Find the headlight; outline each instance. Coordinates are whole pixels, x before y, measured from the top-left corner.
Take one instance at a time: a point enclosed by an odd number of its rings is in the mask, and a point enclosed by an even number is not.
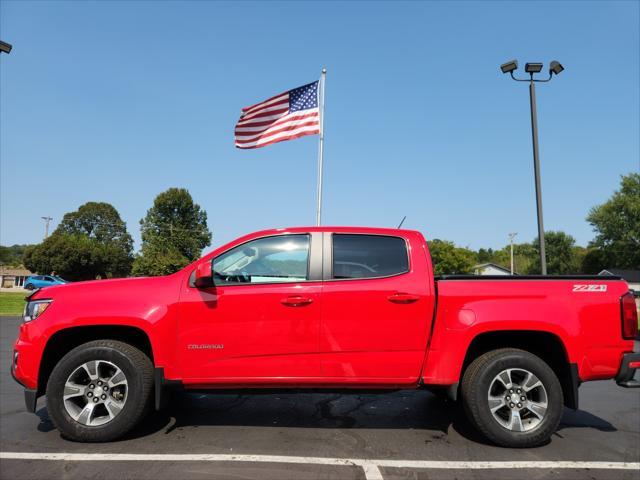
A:
[[[23,322],[28,322],[34,320],[40,316],[48,308],[52,301],[53,300],[36,300],[27,302],[25,306],[23,318]]]

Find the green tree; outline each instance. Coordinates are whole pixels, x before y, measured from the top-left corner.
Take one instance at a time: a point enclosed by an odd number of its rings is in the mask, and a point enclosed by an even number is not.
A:
[[[157,241],[143,246],[141,252],[136,258],[133,265],[132,274],[135,276],[145,276],[143,275],[153,276],[168,275],[177,271],[191,262],[173,246],[169,244],[161,245]]]
[[[607,265],[608,261],[605,253],[602,249],[594,247],[587,247],[581,260],[581,272],[588,274],[596,274],[608,267],[613,268]]]
[[[132,240],[116,209],[107,203],[90,202],[81,206],[77,211],[67,213],[52,235],[40,244],[27,248],[24,254],[24,265],[31,270],[42,274],[54,271],[59,275],[69,280],[89,280],[98,277],[107,278],[127,276],[130,272],[133,260],[132,249]]]
[[[585,258],[585,268],[594,273],[604,268],[614,268],[640,269],[640,174],[632,173],[621,177],[620,189],[616,191],[608,201],[591,209],[586,220],[592,225],[596,234],[595,238],[589,245],[590,249]]]
[[[439,239],[434,239],[428,242],[429,249],[434,266],[434,272],[436,275],[469,273],[476,260],[476,254],[467,248],[456,247],[453,242]]]
[[[69,234],[57,232],[53,234],[38,245],[28,248],[24,257],[24,265],[32,271],[40,273],[49,273],[54,271],[63,278],[73,281],[126,276],[131,268],[131,258],[119,247],[112,243],[101,243],[85,235],[77,234]]]
[[[141,251],[134,261],[133,270],[133,275],[163,275],[173,273],[199,257],[203,248],[209,245],[211,241],[211,234],[207,226],[207,214],[200,206],[194,203],[192,197],[186,189],[171,188],[156,197],[152,208],[148,210],[145,218],[140,221],[141,227],[142,244]]]
[[[531,269],[531,265],[537,261],[536,252],[531,243],[521,243],[519,244],[514,244],[514,272],[517,274],[522,274],[527,272]],[[494,252],[491,262],[502,266],[508,269],[510,268],[511,258],[511,250],[510,244],[501,249]]]
[[[55,231],[74,235],[76,234],[85,235],[100,242],[105,244],[110,243],[116,244],[129,254],[132,254],[133,244],[133,239],[127,231],[126,226],[116,209],[108,203],[102,202],[87,202],[76,211],[66,213]]]
[[[491,248],[486,249],[480,248],[476,254],[476,258],[478,263],[494,263],[495,261],[496,252]]]
[[[580,274],[586,273],[584,269],[585,261],[586,257],[588,253],[589,249],[581,246],[573,246],[573,257],[575,265],[575,268],[573,273]]]
[[[487,263],[492,263],[501,266],[506,269],[510,269],[511,259],[511,247],[509,245],[497,250],[480,248],[476,254],[476,263],[480,264]],[[515,273],[522,273],[527,271],[535,253],[532,248],[530,243],[524,243],[522,244],[514,244],[514,269]]]
[[[15,244],[11,246],[0,246],[0,264],[8,266],[17,267],[23,264],[23,257],[25,250],[31,245],[23,244]]]
[[[556,275],[573,274],[580,272],[580,261],[576,253],[575,239],[571,236],[561,231],[549,231],[545,233],[545,249],[547,265],[547,273]],[[533,274],[537,274],[541,273],[539,258],[539,245],[538,238],[535,238],[531,245],[537,261],[530,263],[527,273]]]

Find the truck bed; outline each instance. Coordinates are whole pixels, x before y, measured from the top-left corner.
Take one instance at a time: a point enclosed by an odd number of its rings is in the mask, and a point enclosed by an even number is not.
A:
[[[623,350],[632,351],[634,341],[622,339],[620,311],[620,299],[629,290],[628,285],[617,276],[581,275],[502,275],[488,276],[466,275],[443,275],[436,278],[438,304],[431,342],[423,379],[425,383],[454,383],[459,381],[460,368],[473,340],[486,335],[499,335],[514,331],[527,332],[525,344],[533,342],[537,332],[545,332],[548,341],[561,343],[565,351],[563,357],[578,370],[580,381],[613,378],[620,367]]]

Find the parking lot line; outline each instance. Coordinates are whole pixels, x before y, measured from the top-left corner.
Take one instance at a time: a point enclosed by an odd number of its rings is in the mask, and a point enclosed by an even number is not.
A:
[[[34,460],[79,462],[92,461],[147,461],[226,462],[279,463],[343,466],[357,466],[363,469],[367,480],[383,480],[379,467],[426,469],[474,469],[478,470],[495,469],[570,469],[581,470],[585,469],[608,470],[640,470],[640,462],[567,461],[449,461],[366,459],[319,457],[255,455],[217,454],[167,454],[65,453],[7,452],[0,452],[0,460]]]

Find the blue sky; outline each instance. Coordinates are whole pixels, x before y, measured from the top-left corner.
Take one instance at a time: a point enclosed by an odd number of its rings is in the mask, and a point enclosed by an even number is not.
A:
[[[590,207],[606,200],[617,187],[621,174],[640,170],[639,2],[351,2],[121,2],[1,1],[0,38],[15,45],[12,53],[0,59],[1,244],[32,243],[42,240],[44,214],[59,219],[87,201],[106,201],[117,207],[139,245],[139,222],[158,193],[172,186],[185,187],[208,213],[214,246],[260,228],[314,224],[317,140],[315,135],[246,152],[233,148],[233,128],[242,107],[317,79],[322,65],[327,67],[325,134],[325,179],[323,224],[394,226],[406,215],[405,227],[421,230],[428,238],[446,238],[471,248],[504,246],[508,232],[519,232],[518,241],[531,241],[537,234],[527,86],[500,74],[499,64],[516,57],[523,63],[559,59],[567,70],[537,90],[545,229],[567,231],[584,245],[594,236],[585,218]]]

